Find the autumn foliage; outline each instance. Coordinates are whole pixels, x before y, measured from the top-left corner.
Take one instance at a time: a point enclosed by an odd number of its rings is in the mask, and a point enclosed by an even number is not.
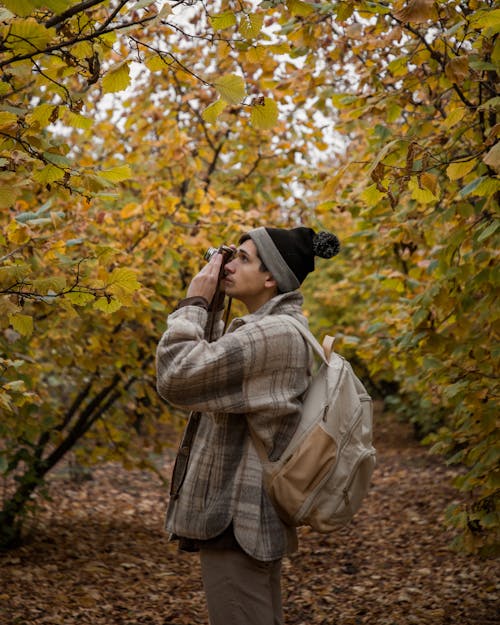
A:
[[[17,541],[25,514],[48,472],[71,450],[81,462],[100,463],[110,459],[154,467],[150,457],[169,442],[158,435],[163,424],[175,424],[177,417],[156,396],[153,373],[154,351],[167,314],[181,296],[207,245],[236,240],[238,233],[263,222],[287,225],[301,223],[336,231],[344,244],[339,262],[320,265],[305,290],[313,330],[339,334],[339,349],[350,357],[372,388],[441,454],[464,469],[454,481],[462,500],[446,512],[462,549],[493,551],[498,530],[498,318],[496,313],[499,173],[497,70],[500,62],[499,13],[492,2],[411,0],[407,2],[333,1],[195,2],[12,0],[0,7],[0,325],[0,468],[8,483],[0,516],[4,545]]]

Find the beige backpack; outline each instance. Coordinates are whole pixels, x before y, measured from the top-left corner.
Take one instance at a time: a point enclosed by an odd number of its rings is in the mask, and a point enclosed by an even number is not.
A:
[[[286,449],[278,461],[270,462],[260,439],[250,430],[255,448],[263,464],[265,484],[269,495],[284,522],[294,526],[308,525],[321,532],[327,532],[349,521],[359,508],[369,488],[371,478],[376,462],[376,453],[372,443],[372,428],[373,414],[371,398],[347,361],[332,350],[333,338],[326,337],[323,350],[310,331],[290,315],[282,315],[284,322],[292,323],[322,359],[323,363],[313,378],[304,400],[302,417],[298,427]]]

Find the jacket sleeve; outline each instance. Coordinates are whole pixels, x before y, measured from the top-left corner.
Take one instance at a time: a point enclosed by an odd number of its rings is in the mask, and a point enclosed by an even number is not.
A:
[[[210,344],[203,337],[208,312],[199,307],[187,306],[176,311],[168,317],[167,328],[158,345],[156,359],[158,392],[168,403],[190,410],[244,414],[268,408],[272,414],[274,405],[281,412],[286,411],[288,403],[291,411],[295,409],[297,398],[304,392],[308,382],[307,370],[309,359],[309,351],[299,332],[293,328],[284,327],[282,322],[269,316],[224,335]]]

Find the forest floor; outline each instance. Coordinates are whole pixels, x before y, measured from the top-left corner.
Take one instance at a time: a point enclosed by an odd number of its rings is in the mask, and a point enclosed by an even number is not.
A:
[[[301,528],[299,553],[284,562],[283,588],[286,625],[491,625],[500,623],[500,567],[498,561],[456,554],[448,548],[452,536],[443,526],[443,509],[457,496],[449,482],[456,473],[413,440],[410,428],[388,416],[378,417],[375,430],[378,464],[370,493],[352,524],[326,536]],[[197,555],[179,553],[162,529],[167,494],[156,475],[139,471],[126,471],[115,463],[93,470],[93,480],[75,484],[62,472],[54,474],[49,486],[52,501],[44,503],[25,545],[0,557],[0,625],[207,625]]]

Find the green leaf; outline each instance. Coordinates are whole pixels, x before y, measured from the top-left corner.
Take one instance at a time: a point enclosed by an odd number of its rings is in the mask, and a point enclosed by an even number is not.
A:
[[[130,70],[128,62],[123,62],[105,75],[102,80],[102,88],[104,93],[113,93],[121,91],[127,88],[130,83]]]
[[[253,127],[260,129],[269,129],[275,126],[278,121],[278,107],[276,102],[270,98],[264,98],[262,104],[260,101],[252,105],[250,120]]]
[[[129,165],[122,165],[116,167],[100,171],[98,174],[100,177],[110,182],[116,183],[132,178],[132,172]]]
[[[218,117],[223,111],[227,107],[227,102],[222,99],[219,99],[211,104],[204,110],[202,114],[202,118],[206,121],[210,123],[215,123]]]
[[[478,242],[481,242],[485,240],[494,234],[500,226],[500,221],[496,220],[492,223],[482,231],[478,238]]]
[[[231,104],[238,104],[243,100],[246,94],[245,82],[242,77],[234,74],[228,74],[218,79],[214,84],[215,87],[222,99]]]

